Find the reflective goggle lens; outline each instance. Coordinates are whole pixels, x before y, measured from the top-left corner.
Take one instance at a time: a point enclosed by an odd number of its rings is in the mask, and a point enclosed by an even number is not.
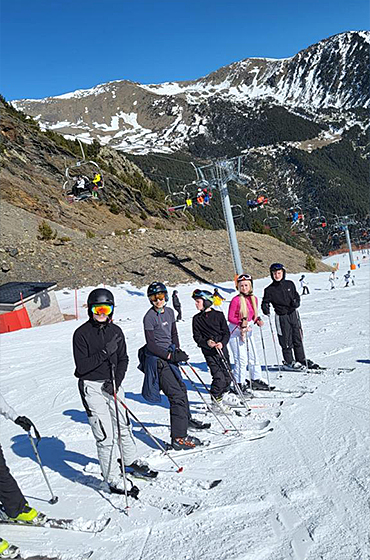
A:
[[[166,296],[167,295],[163,292],[158,292],[160,293],[150,295],[149,298],[150,301],[154,302],[158,300],[162,301],[165,300]]]
[[[113,311],[113,305],[105,304],[96,304],[91,307],[91,310],[93,314],[100,315],[110,315]]]

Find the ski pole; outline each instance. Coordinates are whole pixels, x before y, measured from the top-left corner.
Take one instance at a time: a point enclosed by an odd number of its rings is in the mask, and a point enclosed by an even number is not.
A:
[[[249,381],[250,385],[249,388],[253,396],[252,381],[251,367],[250,360],[250,352],[248,336],[248,328],[246,331],[246,341],[247,357],[248,373],[249,377]]]
[[[251,412],[251,410],[249,406],[249,404],[245,396],[241,390],[229,365],[222,350],[218,349],[217,348],[218,353],[225,368],[228,373],[230,378],[234,385],[234,387],[240,399],[247,411]]]
[[[221,426],[224,431],[225,435],[229,430],[225,427],[221,421],[209,405],[197,387],[193,381],[182,366],[178,365],[181,371],[186,377],[199,395],[203,401],[207,408],[209,412],[211,412],[215,418]]]
[[[128,513],[129,506],[128,501],[127,479],[126,477],[124,457],[121,436],[121,429],[119,417],[119,413],[117,399],[117,389],[115,377],[115,364],[110,360],[110,370],[113,388],[113,392],[115,407],[116,419],[117,427],[118,443],[121,461],[120,466],[121,468],[121,472],[124,484],[124,491],[126,507],[126,513]]]
[[[270,313],[268,316],[269,322],[270,330],[272,337],[277,363],[279,374],[280,376],[281,374],[281,370],[278,355],[277,350],[275,337],[271,321]]]
[[[159,449],[174,463],[177,468],[179,473],[183,471],[183,467],[180,467],[176,461],[170,456],[168,452],[155,436],[153,436],[147,428],[120,398],[117,395],[117,400],[134,419],[144,430],[146,433]]]
[[[262,327],[259,327],[261,339],[261,343],[262,345],[265,363],[266,372],[269,390],[270,391],[271,391],[269,375],[269,371],[267,363],[266,349],[265,348],[264,339],[262,331]]]
[[[304,353],[304,358],[306,366],[306,370],[308,371],[308,363],[306,355],[303,344],[303,331],[302,324],[300,318],[300,316],[297,309],[296,311],[298,326],[298,330],[299,330],[302,347],[303,355]]]
[[[209,389],[200,376],[189,362],[186,362],[186,365],[191,369],[194,374],[198,379],[210,396],[212,400],[214,398],[213,397]],[[215,404],[217,405],[221,413],[222,414],[226,417],[231,424],[236,431],[237,429],[235,425],[232,421],[229,415],[223,409],[220,403],[216,400],[214,399]]]
[[[28,432],[28,436],[31,444],[33,448],[37,461],[39,465],[44,478],[49,490],[52,497],[49,501],[50,504],[54,504],[58,502],[58,497],[54,495],[50,484],[43,466],[41,460],[37,447],[38,444],[41,439],[40,435],[33,423],[32,424],[32,425],[34,429],[37,443],[36,445],[34,439],[32,436],[30,431]]]

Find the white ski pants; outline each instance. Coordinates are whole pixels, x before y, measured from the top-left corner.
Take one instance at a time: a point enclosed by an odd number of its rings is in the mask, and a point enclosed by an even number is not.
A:
[[[243,341],[240,335],[240,330],[237,328],[230,336],[229,344],[234,358],[234,375],[237,383],[242,383],[246,380],[248,368],[248,360],[249,362],[251,379],[262,379],[262,372],[257,353],[252,331],[248,331],[246,335],[248,338],[248,349],[247,346],[247,340]]]
[[[102,473],[105,481],[109,483],[115,482],[119,476],[121,472],[117,459],[120,455],[118,443],[117,422],[115,408],[114,397],[102,392],[101,389],[103,382],[97,381],[79,380],[79,387],[83,403],[87,413],[89,422],[96,442],[98,457]],[[136,447],[127,413],[122,405],[118,403],[119,418],[124,461],[125,465],[130,465],[137,457],[137,452]],[[116,395],[125,403],[125,395],[122,387],[120,387]]]

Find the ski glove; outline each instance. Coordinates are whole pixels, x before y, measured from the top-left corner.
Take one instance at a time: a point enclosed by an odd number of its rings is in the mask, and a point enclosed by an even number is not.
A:
[[[262,303],[261,307],[263,314],[269,316],[270,314],[270,304],[266,303]]]
[[[292,305],[294,309],[295,309],[299,308],[300,304],[300,301],[299,301],[295,299],[292,301]]]
[[[21,427],[26,431],[29,432],[31,429],[33,424],[32,423],[30,419],[25,416],[18,416],[15,421],[15,424],[19,425]]]
[[[189,360],[189,356],[183,351],[180,349],[175,349],[171,354],[170,361],[174,363],[185,362],[186,362]]]
[[[106,393],[111,396],[113,396],[114,392],[113,388],[113,384],[111,380],[107,380],[103,383],[101,388],[102,392]]]
[[[113,355],[117,351],[118,347],[118,342],[120,338],[118,334],[115,334],[113,338],[108,342],[107,342],[104,350],[108,355],[109,357]]]

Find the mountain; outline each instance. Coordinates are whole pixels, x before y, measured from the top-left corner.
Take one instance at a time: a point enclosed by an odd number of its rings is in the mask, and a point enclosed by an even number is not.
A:
[[[13,105],[35,119],[42,127],[73,137],[77,135],[88,140],[97,139],[100,143],[127,152],[139,154],[151,151],[173,152],[181,149],[199,157],[215,157],[232,156],[252,147],[269,145],[284,142],[300,142],[316,138],[329,142],[336,141],[343,131],[355,123],[365,127],[360,111],[369,107],[369,52],[370,32],[361,31],[342,33],[321,41],[290,58],[279,60],[260,58],[250,58],[226,66],[204,77],[191,81],[145,85],[124,80],[120,80],[99,85],[93,88],[38,100],[13,100]]]

